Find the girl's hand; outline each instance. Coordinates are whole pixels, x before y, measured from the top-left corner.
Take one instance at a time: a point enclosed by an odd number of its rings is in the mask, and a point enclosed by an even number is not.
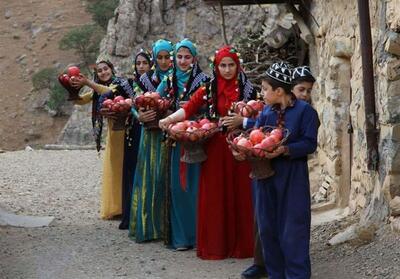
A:
[[[143,111],[145,110],[140,110],[138,113],[138,120],[143,123],[149,122],[155,120],[157,115],[155,111],[151,110]]]
[[[221,118],[222,122],[222,124],[228,128],[228,130],[234,130],[234,129],[242,126],[243,124],[243,117],[235,113],[231,114],[231,115]]]
[[[159,126],[162,130],[166,130],[171,123],[173,122],[171,118],[169,117],[167,117],[159,121]]]
[[[88,85],[89,82],[88,81],[87,77],[80,73],[79,76],[75,76],[70,78],[70,80],[71,86],[78,89],[84,86],[84,85]]]

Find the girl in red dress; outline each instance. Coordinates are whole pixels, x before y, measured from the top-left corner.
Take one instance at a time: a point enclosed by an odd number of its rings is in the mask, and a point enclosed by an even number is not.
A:
[[[201,166],[200,183],[198,201],[197,246],[197,256],[203,259],[216,260],[232,257],[237,258],[253,257],[253,209],[252,205],[250,180],[249,176],[250,168],[246,162],[235,161],[226,141],[226,133],[219,132],[207,142],[206,151],[208,158]],[[160,121],[160,127],[164,129],[172,123],[186,119],[193,115],[206,106],[210,118],[220,120],[229,130],[242,125],[243,118],[237,116],[228,116],[228,112],[231,107],[232,103],[242,100],[246,101],[256,98],[256,92],[241,69],[238,54],[234,48],[227,46],[217,51],[214,61],[214,75],[211,82],[200,88],[193,94],[189,102],[175,113]]]

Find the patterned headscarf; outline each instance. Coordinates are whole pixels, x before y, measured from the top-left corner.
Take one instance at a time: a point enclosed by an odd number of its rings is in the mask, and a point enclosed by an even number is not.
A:
[[[166,51],[170,53],[172,58],[173,52],[173,46],[171,42],[167,40],[157,40],[153,45],[152,51],[153,57],[153,70],[141,76],[140,79],[141,82],[147,91],[156,91],[157,87],[160,83],[166,77],[171,73],[172,67],[172,62],[171,67],[168,71],[161,71],[157,63],[157,57],[160,51]]]
[[[185,39],[175,44],[174,61],[174,70],[169,79],[165,80],[158,86],[157,91],[168,98],[174,98],[176,108],[179,108],[179,101],[187,99],[190,95],[198,89],[202,84],[208,80],[207,74],[204,74],[197,62],[197,49],[194,43],[187,39]],[[177,65],[176,56],[178,52],[182,47],[189,49],[190,53],[193,55],[194,59],[190,69],[186,71],[182,71]]]
[[[213,72],[213,77],[210,91],[213,99],[210,113],[212,118],[213,117],[219,114],[226,115],[232,104],[232,103],[242,99],[246,101],[256,98],[256,93],[254,88],[250,81],[247,78],[241,67],[239,56],[240,56],[236,49],[230,46],[225,46],[217,50],[212,64]],[[231,57],[237,66],[237,71],[234,78],[227,80],[222,77],[219,71],[218,66],[224,57]],[[218,104],[217,100],[222,95],[225,100],[224,104]]]

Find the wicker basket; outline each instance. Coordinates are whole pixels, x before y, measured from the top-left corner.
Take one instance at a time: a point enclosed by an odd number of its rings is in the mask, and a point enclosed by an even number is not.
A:
[[[262,159],[254,157],[248,157],[248,161],[250,162],[251,166],[251,171],[249,175],[250,179],[264,179],[272,176],[276,173],[275,172],[272,167],[271,162],[269,159]]]
[[[227,141],[231,149],[238,153],[243,154],[248,161],[250,162],[251,166],[251,172],[249,176],[252,179],[264,179],[273,176],[275,172],[272,167],[270,159],[261,157],[255,156],[254,150],[258,150],[256,153],[261,154],[264,152],[267,153],[267,150],[259,149],[248,149],[234,144],[233,141],[237,136],[242,135],[247,138],[251,131],[252,130],[244,131],[240,130],[236,130],[229,133],[227,137]],[[284,131],[284,138],[273,148],[276,148],[284,143],[289,135],[289,131],[287,129],[283,129]],[[262,129],[265,131],[270,131],[276,127],[267,126]]]
[[[120,113],[116,114],[116,116],[117,117],[112,119],[113,123],[112,128],[113,131],[118,131],[125,130],[126,128],[126,121],[128,114],[126,113]]]
[[[184,153],[181,157],[180,159],[182,162],[189,163],[199,163],[204,162],[207,158],[207,156],[204,150],[203,145],[202,143],[196,142],[183,142]]]
[[[184,154],[180,160],[186,163],[199,163],[204,161],[208,158],[204,150],[204,143],[210,138],[217,132],[220,131],[220,127],[216,126],[216,127],[208,130],[200,129],[202,128],[196,130],[192,132],[183,131],[176,133],[172,133],[168,128],[167,132],[170,138],[178,142],[182,143],[184,150]]]
[[[113,121],[112,130],[114,131],[118,131],[125,130],[126,126],[126,120],[128,116],[129,112],[128,111],[118,112],[111,111],[110,109],[106,108],[102,108],[99,112],[103,117],[111,119],[112,123]]]

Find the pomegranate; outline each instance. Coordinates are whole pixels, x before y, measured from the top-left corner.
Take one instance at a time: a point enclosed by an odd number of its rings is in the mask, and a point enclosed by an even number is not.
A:
[[[245,105],[241,110],[241,114],[243,117],[247,117],[248,118],[252,116],[253,112],[253,110],[251,106],[249,106]]]
[[[72,66],[67,69],[67,73],[69,77],[79,76],[80,73],[80,69],[79,68],[75,66]]]
[[[125,98],[125,103],[131,107],[132,105],[132,99],[130,98],[126,99]]]
[[[253,145],[261,143],[261,142],[265,137],[264,133],[260,130],[258,129],[252,130],[249,136],[250,141],[251,141]]]
[[[171,130],[174,132],[179,132],[184,131],[186,130],[186,126],[181,122],[180,122],[176,123],[176,124],[172,126]]]
[[[272,152],[276,144],[275,139],[271,138],[272,137],[268,137],[263,140],[262,139],[261,146],[262,148],[266,150]]]
[[[111,109],[112,105],[114,104],[113,100],[109,99],[107,99],[103,102],[102,106],[106,108]]]
[[[235,108],[235,112],[239,114],[244,106],[246,106],[246,103],[242,101],[240,101],[236,103]]]
[[[151,99],[159,100],[161,98],[159,94],[160,93],[155,92],[151,92],[149,95],[149,97],[153,98]]]
[[[273,129],[270,134],[273,135],[275,135],[279,142],[280,141],[281,141],[283,137],[283,131],[281,129],[277,128],[275,129]]]
[[[211,123],[209,122],[211,121],[206,118],[205,118],[203,119],[202,119],[198,122],[201,128],[204,124],[209,123]]]
[[[124,101],[125,99],[125,98],[121,96],[117,96],[114,98],[114,102],[117,103],[121,101]]]
[[[247,149],[251,149],[253,145],[252,144],[248,139],[244,138],[243,138],[239,140],[237,144],[237,146],[239,146],[243,147]]]

